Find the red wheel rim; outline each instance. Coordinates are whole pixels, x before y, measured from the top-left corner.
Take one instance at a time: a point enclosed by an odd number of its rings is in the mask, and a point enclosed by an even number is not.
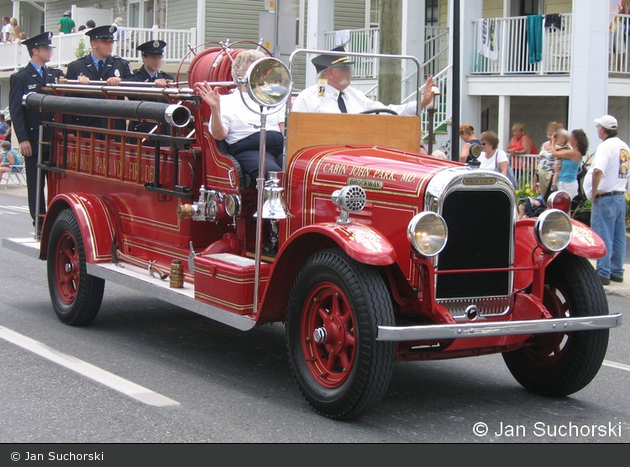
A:
[[[341,289],[334,284],[325,282],[317,285],[308,295],[304,303],[300,329],[302,345],[307,367],[315,380],[325,388],[334,389],[343,384],[350,374],[356,355],[355,319],[349,301]]]
[[[73,236],[68,232],[64,232],[58,242],[55,260],[55,270],[58,294],[61,300],[67,304],[72,304],[76,298],[79,281],[79,258],[75,240]]]
[[[529,356],[541,367],[552,367],[558,364],[564,357],[568,351],[571,343],[571,334],[555,333],[537,335],[536,344],[528,349]],[[562,288],[554,284],[548,284],[545,289],[544,300],[544,304],[549,312],[554,318],[567,317],[571,317],[571,309],[567,294]]]

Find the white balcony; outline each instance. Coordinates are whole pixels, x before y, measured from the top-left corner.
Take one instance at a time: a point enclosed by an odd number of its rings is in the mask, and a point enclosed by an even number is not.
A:
[[[165,50],[164,61],[168,63],[179,63],[184,59],[188,62],[193,56],[187,52],[196,45],[196,28],[184,30],[152,28],[129,28],[125,27],[119,29],[113,53],[133,63],[141,62],[141,54],[136,50],[137,46],[150,40],[164,40],[168,45]],[[81,56],[79,52],[79,45],[83,40],[86,52],[90,50],[89,37],[80,31],[79,33],[54,35],[51,42],[55,48],[51,60],[47,65],[53,67],[64,67]],[[28,50],[18,42],[6,44],[0,44],[0,75],[7,75],[26,65],[29,61]]]
[[[535,39],[528,29],[528,17],[489,18],[473,20],[473,52],[471,75],[497,75],[501,76],[520,75],[570,75],[571,69],[573,31],[571,14],[561,14],[558,22],[551,27],[543,22],[541,35]],[[630,15],[615,15],[614,23],[616,27],[612,28],[609,41],[609,72],[618,77],[630,77],[630,68],[628,64]],[[539,47],[537,38],[541,40]],[[483,37],[491,38],[484,41]]]

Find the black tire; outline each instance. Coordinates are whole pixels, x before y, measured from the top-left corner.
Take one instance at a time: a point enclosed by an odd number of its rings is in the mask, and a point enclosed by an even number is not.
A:
[[[514,352],[504,353],[503,357],[509,370],[518,382],[529,391],[543,395],[559,397],[566,396],[582,389],[590,383],[599,371],[607,350],[609,330],[580,331],[564,334],[560,333],[544,334],[533,336],[533,343]],[[548,266],[546,271],[544,304],[554,317],[572,316],[577,317],[607,315],[609,311],[604,289],[595,270],[586,258],[575,256],[568,252],[563,252]]]
[[[87,274],[85,249],[80,229],[74,213],[69,208],[59,214],[52,227],[48,245],[48,258],[47,263],[48,283],[52,304],[57,317],[65,324],[76,326],[82,326],[91,323],[99,312],[103,296],[105,281],[99,278]]]
[[[302,266],[293,284],[288,307],[286,325],[288,353],[294,375],[301,391],[315,412],[333,419],[346,420],[357,418],[372,409],[383,397],[391,380],[395,358],[395,343],[376,341],[378,325],[394,325],[394,315],[390,295],[384,281],[375,268],[354,261],[339,249],[331,249],[316,253]],[[315,342],[315,329],[326,329],[326,339],[322,342]]]

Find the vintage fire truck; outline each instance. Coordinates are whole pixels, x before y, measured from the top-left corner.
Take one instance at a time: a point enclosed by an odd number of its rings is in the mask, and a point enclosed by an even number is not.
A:
[[[32,238],[4,239],[3,245],[46,261],[52,307],[61,321],[72,326],[87,326],[98,314],[106,280],[125,285],[245,332],[265,323],[285,323],[289,359],[299,388],[315,412],[339,420],[356,418],[372,409],[387,391],[396,362],[455,358],[501,353],[510,372],[525,389],[541,395],[566,396],[582,389],[596,376],[607,350],[610,329],[621,324],[621,314],[609,314],[605,292],[589,259],[603,256],[606,247],[596,233],[558,209],[549,209],[536,219],[517,220],[515,192],[506,176],[474,166],[420,155],[421,116],[390,115],[380,111],[354,115],[291,112],[291,68],[272,56],[255,61],[239,84],[258,106],[251,111],[260,114],[262,147],[268,113],[286,108],[284,170],[250,180],[227,150],[209,132],[210,109],[193,91],[195,82],[208,82],[228,91],[236,86],[229,74],[233,58],[249,43],[211,44],[191,58],[187,80],[161,89],[148,84],[60,83],[50,85],[50,94],[25,94],[23,105],[55,113],[50,142],[51,158],[39,162],[42,175],[47,174],[47,207],[41,231]],[[114,129],[114,118],[155,122],[152,132],[141,133]],[[109,128],[84,126],[66,118],[69,114],[108,118]],[[300,49],[296,54],[332,53]]]

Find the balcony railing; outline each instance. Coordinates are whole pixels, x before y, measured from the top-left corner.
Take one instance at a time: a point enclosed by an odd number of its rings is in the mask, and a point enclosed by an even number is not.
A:
[[[527,16],[503,18],[490,18],[473,20],[474,29],[472,74],[486,75],[535,74],[569,74],[571,70],[573,27],[571,14],[562,14],[554,24],[543,24],[539,57],[530,47],[531,41],[528,40],[528,22]],[[630,76],[630,15],[613,15],[613,20],[610,25],[609,46],[609,73]]]
[[[558,22],[548,26],[542,20],[540,36],[534,37],[528,29],[528,17],[490,18],[473,20],[473,74],[569,74],[571,64],[572,20],[572,14],[561,14]]]
[[[613,73],[626,75],[630,74],[629,58],[628,55],[630,52],[630,15],[614,15],[613,20],[610,25],[609,68],[609,72]]]
[[[179,63],[187,53],[191,47],[196,45],[196,27],[186,30],[162,29],[155,28],[120,28],[118,37],[115,43],[113,53],[133,62],[141,61],[141,56],[135,47],[150,40],[163,40],[168,44],[165,49],[164,62],[170,62]],[[55,48],[48,66],[53,67],[65,66],[78,58],[77,53],[80,42],[84,42],[86,51],[90,50],[89,38],[83,32],[78,33],[53,35],[52,43]],[[5,44],[0,44],[0,72],[14,71],[30,62],[27,49],[17,42]],[[191,54],[186,59],[191,60]]]

